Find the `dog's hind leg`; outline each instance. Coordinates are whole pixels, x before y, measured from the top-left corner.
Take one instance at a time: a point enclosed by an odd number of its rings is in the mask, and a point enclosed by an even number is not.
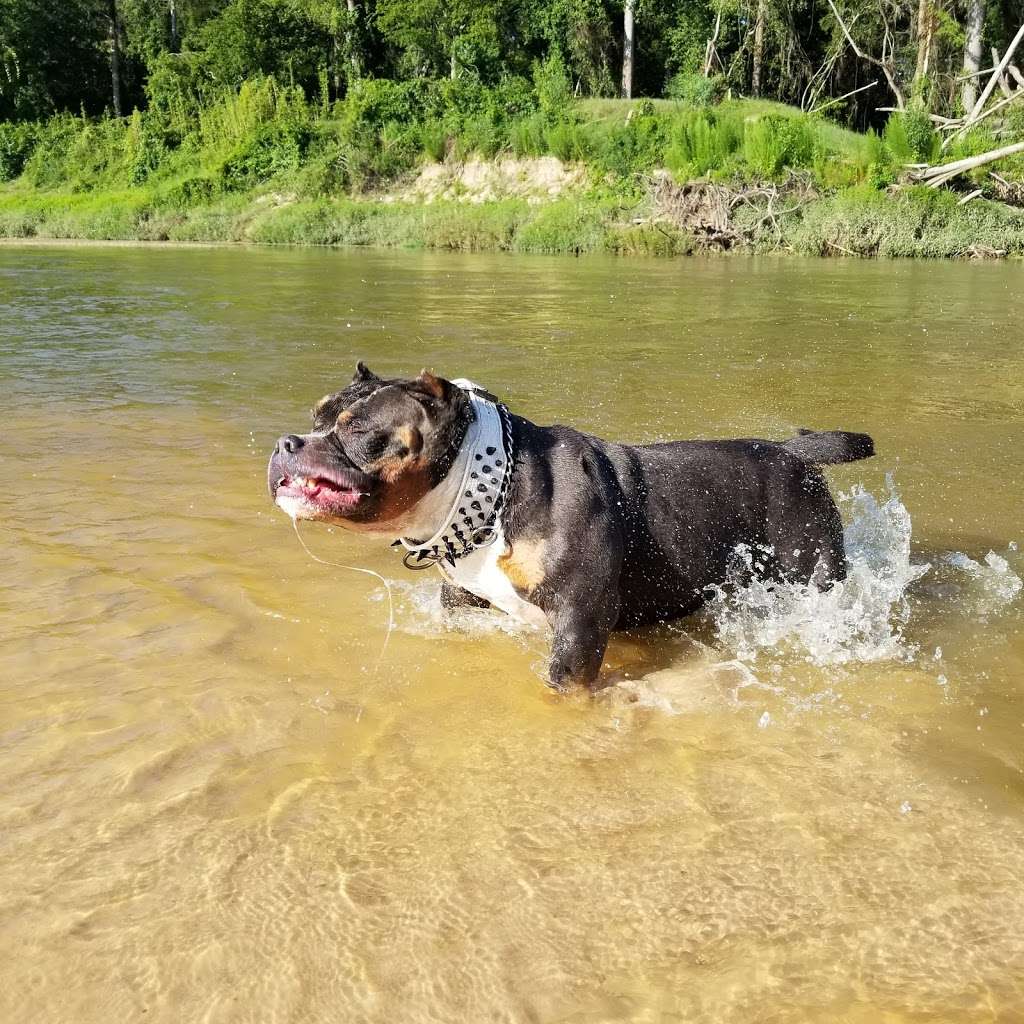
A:
[[[829,590],[834,582],[846,579],[847,567],[841,518],[824,479],[817,471],[810,470],[802,483],[802,496],[795,516],[788,517],[774,542],[774,558],[783,579],[812,584],[822,591]]]

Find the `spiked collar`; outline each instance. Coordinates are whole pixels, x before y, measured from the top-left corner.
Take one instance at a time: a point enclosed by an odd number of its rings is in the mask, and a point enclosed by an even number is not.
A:
[[[394,543],[405,548],[404,565],[413,570],[426,569],[445,561],[454,568],[456,560],[492,543],[498,535],[501,513],[507,492],[514,460],[510,413],[505,405],[470,380],[458,379],[451,382],[464,391],[470,402],[472,418],[460,448],[469,454],[466,459],[456,458],[451,472],[457,472],[459,464],[463,464],[461,483],[454,501],[440,529],[429,539],[422,541],[401,537]]]

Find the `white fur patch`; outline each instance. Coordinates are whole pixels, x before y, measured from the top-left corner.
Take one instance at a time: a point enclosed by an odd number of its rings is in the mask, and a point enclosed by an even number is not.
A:
[[[510,581],[498,565],[498,559],[510,551],[499,523],[497,536],[494,542],[483,548],[479,548],[457,560],[454,567],[444,563],[438,563],[442,574],[452,583],[489,602],[496,608],[523,622],[536,626],[544,626],[547,621],[545,614],[539,607],[525,600],[518,594]]]

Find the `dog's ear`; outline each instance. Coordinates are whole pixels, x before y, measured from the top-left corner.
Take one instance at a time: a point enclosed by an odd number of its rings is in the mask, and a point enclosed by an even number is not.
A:
[[[358,361],[355,373],[352,379],[353,384],[381,379],[374,373],[361,361]]]
[[[444,400],[450,397],[454,387],[451,382],[434,374],[427,369],[423,369],[418,377],[413,383],[414,389],[427,397]]]

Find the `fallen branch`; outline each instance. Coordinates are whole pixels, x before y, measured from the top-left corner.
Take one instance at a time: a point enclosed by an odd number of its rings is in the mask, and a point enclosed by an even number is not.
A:
[[[933,123],[942,127],[953,126],[959,126],[962,122],[961,118],[952,119],[935,114],[929,113],[928,116]],[[900,112],[901,108],[889,106],[881,106],[874,109],[879,112]]]
[[[722,15],[720,9],[717,14],[713,34],[707,41],[706,46],[703,73],[705,79],[709,77],[712,64],[715,59],[719,59],[719,63],[721,66],[721,61],[718,57],[716,45],[720,30]]]
[[[964,130],[976,120],[983,109],[993,90],[1004,73],[1018,45],[1024,37],[1024,25],[1022,25],[1010,43],[981,94],[970,112],[964,119]],[[829,0],[830,5],[833,0]]]
[[[931,187],[937,188],[963,173],[1018,153],[1024,152],[1024,142],[1020,142],[971,157],[945,164],[935,165],[914,173],[915,178]]]
[[[1009,97],[1012,93],[1005,72],[998,77],[998,84],[1005,97]],[[997,48],[992,45],[991,50],[993,59],[997,66],[1000,66],[1001,59]]]
[[[955,78],[953,82],[958,83],[989,74],[996,68],[993,66],[985,69],[960,75]]]
[[[941,147],[944,151],[956,139],[965,135],[969,128],[974,127],[990,116],[1017,99],[1024,98],[1024,87],[999,101],[979,116],[969,125],[961,123],[957,127],[956,123],[940,126],[940,130],[952,132],[943,141]]]
[[[983,190],[979,188],[972,191],[959,200],[958,205],[963,206],[975,199],[983,195]]]
[[[868,84],[853,90],[836,98],[832,99],[821,105],[812,107],[808,112],[810,114],[818,113],[850,97],[873,87],[878,84],[876,79]]]

